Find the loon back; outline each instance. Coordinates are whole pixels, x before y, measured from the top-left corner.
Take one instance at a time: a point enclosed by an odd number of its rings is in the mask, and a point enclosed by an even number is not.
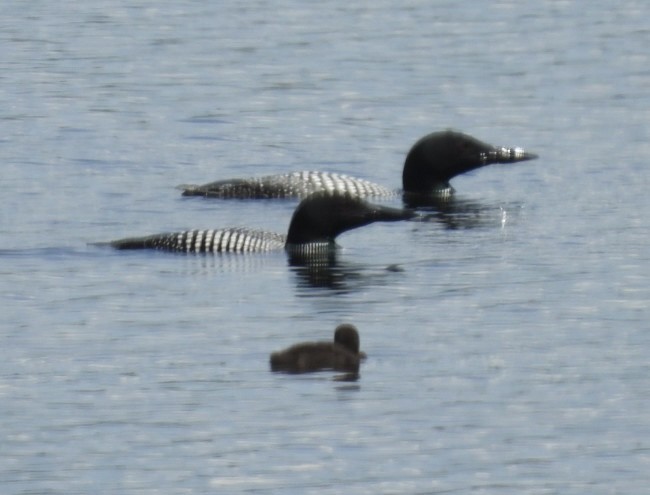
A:
[[[286,236],[276,233],[253,229],[234,227],[232,228],[193,230],[122,239],[110,242],[111,246],[119,250],[142,249],[152,249],[173,252],[196,253],[216,253],[227,252],[240,253],[273,251],[282,249],[286,242]]]
[[[424,195],[447,196],[454,192],[449,182],[453,177],[477,168],[496,163],[511,163],[533,159],[538,156],[519,148],[495,147],[465,134],[456,131],[449,130],[428,134],[415,143],[408,153],[403,167],[402,180],[403,194],[408,195]],[[317,191],[348,194],[360,197],[386,197],[395,195],[399,192],[368,181],[341,174],[325,172],[306,171],[286,174],[272,175],[242,179],[223,180],[200,185],[185,185],[179,186],[185,196],[202,196],[220,198],[238,198],[243,199],[305,197]]]
[[[409,219],[415,215],[412,211],[371,204],[359,198],[348,195],[321,193],[316,193],[303,200],[294,211],[286,236],[272,232],[243,228],[236,228],[193,230],[121,239],[108,243],[116,249],[154,249],[175,252],[195,253],[248,252],[260,252],[284,249],[290,254],[295,255],[309,256],[331,251],[335,246],[335,238],[343,232],[378,221],[395,221]]]
[[[313,171],[298,172],[241,179],[222,180],[202,185],[183,185],[179,186],[183,191],[183,196],[200,196],[220,198],[257,199],[290,198],[303,198],[315,192],[328,192],[332,194],[348,194],[359,197],[380,197],[395,196],[397,192],[365,180],[351,177],[343,174]]]

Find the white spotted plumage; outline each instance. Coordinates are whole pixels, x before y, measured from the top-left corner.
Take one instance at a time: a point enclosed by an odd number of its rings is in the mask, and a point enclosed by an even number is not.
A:
[[[344,174],[313,171],[302,171],[291,173],[256,177],[229,182],[223,181],[201,185],[190,185],[182,186],[188,195],[201,195],[226,198],[266,198],[305,197],[315,192],[321,191],[348,194],[358,197],[391,197],[397,195],[399,191],[389,189],[366,180],[352,177]]]
[[[192,230],[168,234],[162,234],[148,237],[146,242],[149,247],[162,250],[192,253],[245,252],[259,252],[283,249],[286,241],[285,235],[260,230],[241,228],[218,229]]]

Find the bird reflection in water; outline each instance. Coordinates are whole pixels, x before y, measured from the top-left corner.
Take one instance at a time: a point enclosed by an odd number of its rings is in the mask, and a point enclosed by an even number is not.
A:
[[[524,204],[520,202],[482,202],[474,200],[463,199],[456,196],[440,197],[432,197],[410,196],[404,195],[404,202],[408,208],[417,209],[419,215],[411,220],[418,222],[434,222],[442,225],[446,228],[451,230],[481,228],[494,226],[503,227],[508,220],[516,217],[523,208]]]
[[[289,257],[289,263],[292,273],[297,277],[297,288],[302,289],[328,289],[342,294],[351,293],[369,285],[381,286],[394,284],[394,275],[404,270],[399,265],[393,264],[382,266],[378,270],[376,265],[361,264],[348,261],[343,261],[338,258],[335,250],[321,256],[305,258]],[[307,296],[313,293],[307,292],[300,295]]]

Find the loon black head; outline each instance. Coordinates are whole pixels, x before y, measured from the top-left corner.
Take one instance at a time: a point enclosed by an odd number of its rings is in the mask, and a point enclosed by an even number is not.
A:
[[[405,193],[430,194],[452,188],[448,182],[454,177],[463,173],[494,163],[511,163],[538,158],[535,154],[527,152],[520,148],[509,148],[492,146],[470,136],[456,131],[449,130],[432,133],[423,137],[413,145],[406,158],[403,171],[403,188]]]
[[[295,211],[289,226],[286,245],[297,245],[313,243],[329,243],[333,244],[336,237],[343,232],[379,221],[395,221],[408,219],[414,217],[415,213],[409,210],[393,208],[369,203],[360,198],[348,194],[326,193],[321,192],[313,194],[302,201]]]
[[[351,324],[341,324],[335,329],[334,342],[348,349],[355,354],[360,354],[360,341],[358,332],[355,326]]]

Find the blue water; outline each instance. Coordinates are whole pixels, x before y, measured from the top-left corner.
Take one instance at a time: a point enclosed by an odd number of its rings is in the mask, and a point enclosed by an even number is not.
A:
[[[10,2],[0,7],[0,155],[3,195],[0,222],[0,477],[3,494],[369,493],[576,494],[646,494],[650,483],[650,311],[649,200],[650,118],[650,4],[643,0],[576,2],[439,2],[381,0],[364,5],[348,2],[111,2]],[[427,132],[452,127],[497,145],[522,146],[541,155],[537,161],[485,168],[452,181],[466,214],[433,216],[430,221],[373,225],[341,235],[337,265],[321,270],[290,266],[284,254],[198,257],[116,252],[87,243],[175,229],[242,225],[284,232],[296,202],[213,201],[180,197],[176,184],[307,169],[335,170],[399,188],[403,158],[413,142]],[[268,354],[298,341],[328,339],[341,321],[357,324],[367,358],[357,383],[335,382],[329,373],[295,377],[268,372]]]

